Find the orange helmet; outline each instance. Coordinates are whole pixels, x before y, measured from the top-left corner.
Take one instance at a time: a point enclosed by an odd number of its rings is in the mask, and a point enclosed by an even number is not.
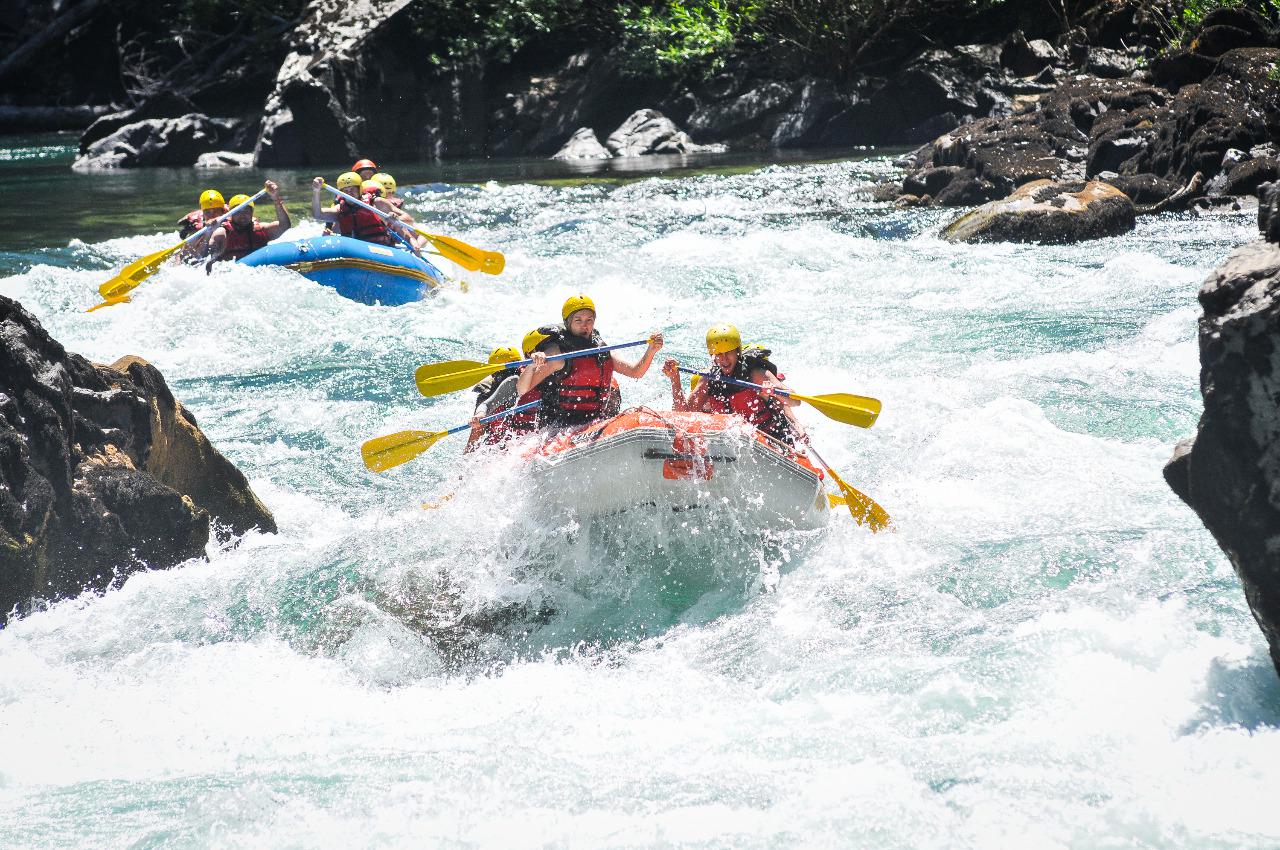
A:
[[[352,166],[351,171],[356,172],[366,169],[377,171],[378,169],[377,165],[372,161],[368,159],[360,159]]]

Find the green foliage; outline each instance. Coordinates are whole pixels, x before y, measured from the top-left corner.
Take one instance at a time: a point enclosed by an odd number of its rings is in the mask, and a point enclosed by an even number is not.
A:
[[[607,40],[616,34],[615,4],[606,0],[417,0],[408,11],[414,30],[430,47],[428,58],[435,64],[441,65],[462,57],[474,56],[489,61],[509,61],[515,53],[538,39],[552,34],[561,35],[588,31],[593,32],[597,40]]]
[[[1159,22],[1170,45],[1187,45],[1207,16],[1212,12],[1224,9],[1245,9],[1255,11],[1264,17],[1280,15],[1280,0],[1173,0],[1172,4],[1153,4],[1150,8]]]
[[[731,53],[758,42],[761,36],[754,28],[767,0],[671,0],[665,5],[620,8],[620,20],[630,67],[637,72],[649,72],[664,76],[676,74],[708,74],[718,71]]]

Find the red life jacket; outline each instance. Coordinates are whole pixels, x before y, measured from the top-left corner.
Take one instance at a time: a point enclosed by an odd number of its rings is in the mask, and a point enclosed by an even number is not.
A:
[[[536,430],[538,422],[537,417],[537,408],[510,415],[486,425],[482,442],[487,445],[501,445],[512,439],[521,437]],[[541,392],[536,388],[518,398],[516,406],[541,399]]]
[[[562,371],[553,373],[541,383],[542,399],[539,421],[552,426],[584,424],[604,417],[606,403],[613,377],[613,360],[609,351],[597,355],[580,357],[565,362]],[[589,341],[562,331],[555,337],[560,350],[565,353],[603,346],[604,342],[596,332]]]
[[[237,260],[264,246],[270,241],[265,226],[254,217],[251,227],[246,229],[239,229],[230,218],[222,224],[226,239],[224,257]]]
[[[178,233],[181,238],[185,238],[205,227],[207,223],[211,223],[226,210],[213,210],[208,213],[207,218],[204,210],[198,209],[189,213],[178,221]]]
[[[708,379],[707,398],[708,412],[723,414],[736,414],[767,435],[789,444],[794,443],[794,432],[780,402],[775,399],[762,396],[757,390],[739,387],[717,380],[714,376]],[[769,367],[773,365],[767,361],[767,353],[763,356],[740,355],[732,373],[727,377],[750,382],[752,373],[759,368],[777,372]]]
[[[371,212],[355,204],[339,199],[337,217],[335,222],[341,235],[379,244],[390,245],[396,244],[383,219]]]

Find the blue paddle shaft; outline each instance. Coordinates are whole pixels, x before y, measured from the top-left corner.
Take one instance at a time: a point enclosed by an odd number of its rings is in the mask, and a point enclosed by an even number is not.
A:
[[[760,390],[767,389],[763,385],[747,382],[717,374],[707,373],[681,366],[678,371],[688,374],[697,375],[707,380],[711,380],[741,387]],[[779,389],[772,389],[773,394],[784,397],[791,397],[791,393],[787,391]]]
[[[599,353],[646,344],[650,341],[646,339],[560,354],[546,357],[546,362],[562,361]],[[503,364],[505,369],[514,369],[534,363],[531,358]]]
[[[483,424],[498,420],[511,415],[533,409],[540,405],[540,400],[536,400],[493,414],[489,415],[480,419],[479,422]],[[467,423],[448,430],[446,434],[453,434],[472,428],[471,424]]]

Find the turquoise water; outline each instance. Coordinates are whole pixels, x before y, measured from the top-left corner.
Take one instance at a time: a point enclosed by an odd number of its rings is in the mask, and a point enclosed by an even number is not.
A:
[[[674,174],[626,182],[423,184],[409,205],[431,227],[507,253],[501,279],[447,270],[460,280],[431,301],[400,308],[365,308],[280,269],[166,270],[140,287],[133,304],[85,314],[109,269],[171,242],[159,227],[76,241],[71,231],[5,246],[0,292],[22,300],[68,348],[105,363],[132,352],[149,358],[275,513],[282,530],[167,571],[136,575],[108,594],[55,604],[0,631],[0,847],[846,847],[913,848],[1268,847],[1280,844],[1271,791],[1280,779],[1280,688],[1231,568],[1196,518],[1163,485],[1160,467],[1198,417],[1195,289],[1209,270],[1255,229],[1249,214],[1145,218],[1131,235],[1073,247],[951,246],[935,238],[947,213],[897,210],[869,201],[865,188],[893,166],[876,160],[762,166],[744,173]],[[443,428],[466,421],[469,397],[420,398],[410,376],[420,362],[478,356],[557,316],[561,301],[580,290],[596,299],[601,332],[613,342],[663,328],[671,351],[696,364],[706,325],[729,320],[772,349],[797,389],[874,395],[885,402],[879,423],[865,432],[803,414],[824,457],[895,516],[897,533],[872,535],[837,513],[819,533],[759,537],[735,524],[732,510],[674,529],[641,515],[591,537],[572,522],[542,522],[518,462],[467,456],[447,442],[383,477],[364,472],[357,453],[363,439],[407,428]],[[656,372],[624,387],[628,403],[664,404],[668,392]],[[156,208],[180,171],[140,190]]]

